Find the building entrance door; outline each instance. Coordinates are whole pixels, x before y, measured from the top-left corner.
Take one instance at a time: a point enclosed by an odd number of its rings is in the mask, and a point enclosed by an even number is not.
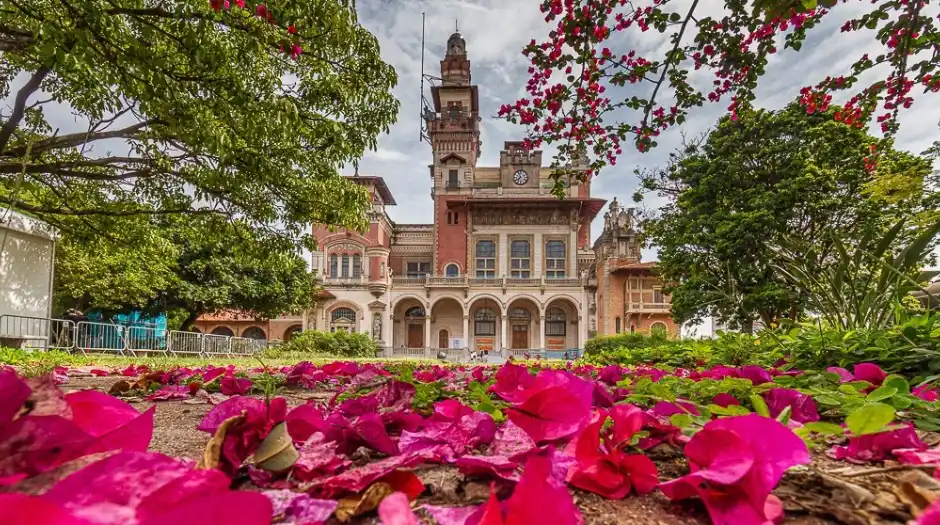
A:
[[[511,349],[525,349],[529,348],[529,343],[528,324],[513,324],[512,328]]]
[[[423,341],[424,331],[422,324],[414,323],[408,323],[406,347],[411,348],[422,348],[425,346]]]

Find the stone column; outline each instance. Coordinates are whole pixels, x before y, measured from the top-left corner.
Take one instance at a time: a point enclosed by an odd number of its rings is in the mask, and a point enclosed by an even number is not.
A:
[[[464,346],[468,348],[472,348],[472,344],[469,340],[469,315],[463,315],[463,328],[462,337],[464,341]]]
[[[575,277],[579,275],[578,262],[578,254],[577,237],[578,231],[575,229],[570,232],[570,239],[568,244],[569,254],[569,261],[568,265],[569,267],[566,275],[570,277]]]
[[[500,233],[498,243],[498,258],[499,256],[498,268],[496,274],[497,277],[506,276],[510,276],[509,265],[509,248],[507,238],[507,234],[503,233]]]
[[[425,344],[425,348],[432,348],[433,346],[431,340],[431,327],[430,316],[426,315],[424,319]]]
[[[387,317],[387,321],[383,327],[383,340],[388,348],[395,348],[394,331],[394,326],[395,322],[393,313],[389,313]]]
[[[538,325],[539,333],[539,349],[543,350],[546,349],[545,319],[544,315],[536,315],[536,324]]]
[[[511,346],[507,342],[508,315],[501,315],[501,336],[500,343],[497,349],[508,348]]]
[[[544,245],[542,233],[535,233],[533,237],[533,242],[534,244],[532,252],[533,261],[532,262],[532,278],[539,278],[544,275],[544,270],[542,266]]]

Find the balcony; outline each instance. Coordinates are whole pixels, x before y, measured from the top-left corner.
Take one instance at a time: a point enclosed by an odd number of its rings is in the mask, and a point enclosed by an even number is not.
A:
[[[354,277],[348,276],[342,277],[344,276],[325,276],[323,280],[323,287],[348,286],[355,286],[367,284],[367,281],[364,275],[360,275]]]
[[[448,181],[445,186],[447,190],[453,190],[460,189],[460,185],[458,181]]]
[[[630,307],[629,312],[650,313],[669,313],[671,308],[671,303],[630,303]]]

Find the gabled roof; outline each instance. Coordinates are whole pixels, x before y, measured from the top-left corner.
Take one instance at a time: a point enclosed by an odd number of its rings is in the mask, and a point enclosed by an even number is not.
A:
[[[448,160],[455,159],[459,160],[462,164],[467,162],[465,158],[455,153],[449,153],[449,154],[440,159],[440,163],[444,163],[448,161]]]
[[[397,204],[383,178],[378,176],[368,176],[355,175],[351,176],[344,176],[348,179],[359,184],[372,184],[381,197],[385,205],[395,205]]]

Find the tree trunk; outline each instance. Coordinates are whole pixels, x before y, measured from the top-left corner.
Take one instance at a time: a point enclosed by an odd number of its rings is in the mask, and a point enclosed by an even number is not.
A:
[[[180,329],[183,331],[190,331],[193,325],[201,314],[201,312],[194,310],[189,310],[187,318],[183,322]]]

